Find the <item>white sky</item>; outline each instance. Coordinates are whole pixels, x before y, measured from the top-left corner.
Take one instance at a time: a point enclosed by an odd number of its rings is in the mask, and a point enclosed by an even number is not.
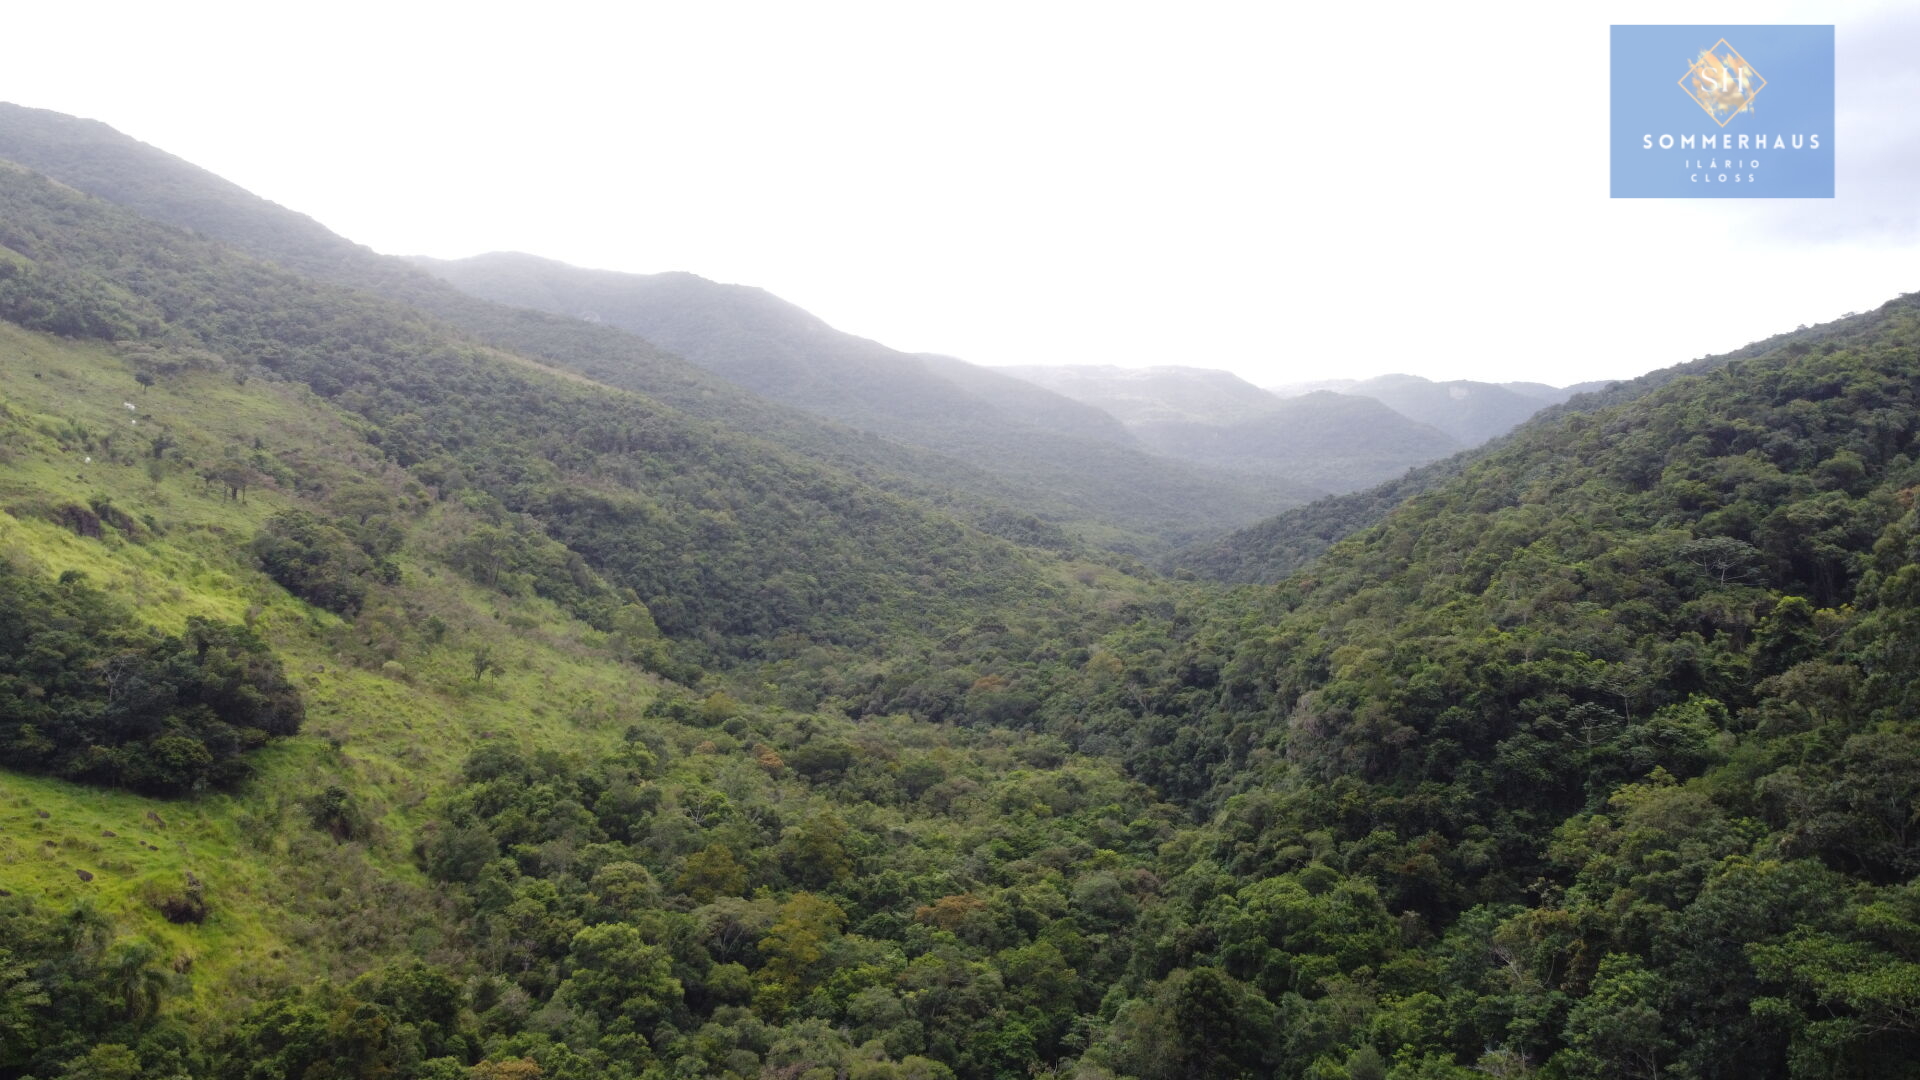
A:
[[[1388,5],[1035,3],[661,3],[429,4],[97,3],[69,0],[10,9],[0,99],[92,117],[195,162],[383,252],[451,257],[515,248],[583,265],[644,272],[678,269],[767,288],[842,328],[904,349],[945,352],[981,363],[1183,364],[1227,368],[1261,384],[1388,372],[1559,383],[1636,374],[1920,290],[1920,11],[1882,3],[1741,3],[1737,21],[1836,23],[1839,79],[1836,200],[1610,200],[1607,195],[1608,24],[1726,22],[1726,3]]]

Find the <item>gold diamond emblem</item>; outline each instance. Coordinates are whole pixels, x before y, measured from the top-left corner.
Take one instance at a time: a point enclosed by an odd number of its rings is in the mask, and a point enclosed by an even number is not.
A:
[[[1723,37],[1713,48],[1701,52],[1691,63],[1686,75],[1679,80],[1679,86],[1723,128],[1737,115],[1752,111],[1753,100],[1767,83]]]

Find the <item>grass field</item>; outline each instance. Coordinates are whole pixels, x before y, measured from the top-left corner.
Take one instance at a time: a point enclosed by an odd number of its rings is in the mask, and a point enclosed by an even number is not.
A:
[[[42,576],[77,571],[124,602],[141,622],[171,633],[195,615],[252,623],[266,636],[303,692],[308,714],[303,732],[253,755],[256,777],[235,792],[172,801],[0,771],[0,888],[62,911],[81,904],[103,913],[121,934],[147,937],[171,956],[197,1000],[366,962],[369,954],[432,949],[447,923],[411,855],[432,791],[444,787],[474,747],[497,737],[582,751],[613,744],[659,690],[655,678],[611,658],[602,636],[539,598],[507,596],[470,584],[409,541],[399,553],[400,576],[354,625],[292,598],[256,570],[246,545],[262,521],[300,498],[293,484],[324,487],[332,477],[379,472],[378,456],[348,421],[307,390],[214,368],[138,380],[142,358],[0,326],[0,556]],[[304,802],[334,783],[352,791],[375,828],[366,840],[341,844],[311,825]],[[113,507],[137,525],[84,537],[57,520],[62,506]],[[200,924],[169,923],[155,905],[186,890],[190,875],[201,884],[210,912]],[[239,456],[261,480],[238,497],[202,475]],[[414,510],[414,533],[431,538],[444,510],[421,497]],[[484,648],[494,665],[476,677],[473,655]],[[363,639],[382,624],[396,629],[380,643]],[[170,444],[163,463],[152,454],[156,437]],[[441,628],[431,641],[417,631],[428,620]]]

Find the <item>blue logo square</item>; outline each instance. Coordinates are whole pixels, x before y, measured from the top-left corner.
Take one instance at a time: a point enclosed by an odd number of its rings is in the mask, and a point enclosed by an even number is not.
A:
[[[1679,26],[1616,25],[1611,28],[1610,180],[1614,198],[1830,198],[1834,196],[1834,28],[1830,25],[1767,25]]]

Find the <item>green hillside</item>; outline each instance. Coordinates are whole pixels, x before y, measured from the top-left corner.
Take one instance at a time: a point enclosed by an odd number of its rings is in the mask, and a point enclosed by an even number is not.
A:
[[[988,369],[975,369],[967,386],[947,376],[961,360],[933,366],[928,361],[849,334],[762,289],[714,282],[689,273],[632,274],[579,268],[525,254],[501,252],[454,260],[416,258],[410,261],[467,292],[491,301],[589,319],[629,330],[763,396],[832,417],[851,425],[976,456],[1024,424],[1042,428],[1026,437],[1052,433],[1120,447],[1132,445],[1122,425],[1111,416],[1058,395],[1036,394],[1021,415],[1008,412],[995,400],[1022,390],[1022,383]]]
[[[1029,506],[1063,502],[1104,522],[1176,540],[1252,519],[1264,511],[1305,501],[1323,490],[1314,479],[1272,475],[1256,478],[1213,470],[1209,463],[1153,457],[1118,421],[1100,410],[995,371],[950,358],[913,356],[838,330],[762,289],[715,283],[685,272],[645,275],[581,269],[523,254],[497,253],[456,261],[417,259],[412,262],[485,300],[601,322],[634,332],[757,394],[845,424],[956,458],[1030,489]],[[616,385],[631,385],[595,368],[590,373]]]
[[[1411,469],[1399,476],[1358,491],[1329,496],[1219,537],[1204,539],[1161,558],[1162,568],[1228,584],[1272,584],[1311,564],[1336,542],[1378,523],[1408,499],[1458,476],[1470,464],[1491,451],[1491,447],[1480,447]]]
[[[606,661],[608,636],[567,618],[552,602],[483,589],[426,552],[421,536],[461,522],[468,512],[432,502],[403,472],[386,467],[351,419],[297,385],[249,377],[208,357],[155,378],[143,350],[51,338],[0,323],[0,371],[4,371],[4,481],[0,483],[0,540],[10,575],[46,582],[66,576],[116,602],[123,625],[177,634],[195,617],[249,626],[270,642],[304,701],[303,734],[249,754],[257,781],[185,801],[148,798],[14,773],[3,779],[9,921],[51,916],[77,903],[90,920],[137,933],[162,951],[157,960],[191,970],[169,990],[205,1004],[269,969],[286,979],[354,970],[369,954],[403,947],[404,931],[352,923],[365,913],[337,908],[321,878],[341,873],[340,887],[377,889],[388,902],[434,908],[406,854],[404,838],[420,822],[423,799],[484,738],[611,742],[607,702],[638,710],[656,693],[654,676]],[[394,554],[400,580],[381,585],[352,621],[296,600],[262,574],[247,543],[278,512],[346,500],[385,504],[384,517],[409,537]],[[379,850],[346,851],[302,825],[303,803],[334,784],[348,785],[367,829],[386,837]],[[189,871],[202,880],[211,914],[201,924],[167,922],[151,900],[183,895]],[[234,459],[258,472],[238,498],[216,476]],[[472,678],[472,656],[483,650],[494,660],[486,680]]]
[[[452,1069],[483,1057],[553,1059],[545,1035],[485,1048],[477,1031],[430,1031],[433,993],[455,994],[464,1024],[524,1029],[512,980],[484,974],[492,963],[526,974],[505,931],[465,899],[464,872],[442,865],[477,842],[450,823],[472,817],[471,780],[521,768],[564,779],[564,800],[538,786],[535,832],[561,827],[554,810],[587,800],[586,833],[545,843],[509,908],[523,922],[530,903],[559,903],[544,875],[563,866],[581,878],[564,903],[591,882],[597,922],[650,898],[682,897],[674,922],[698,954],[709,925],[751,946],[788,911],[825,917],[795,886],[846,879],[856,858],[907,868],[900,844],[911,829],[926,866],[910,888],[928,904],[962,887],[941,853],[999,843],[994,837],[1135,849],[1178,822],[1114,769],[1037,736],[798,712],[677,688],[644,671],[652,629],[621,620],[598,630],[538,594],[538,578],[519,570],[486,582],[462,545],[500,518],[472,496],[438,498],[368,440],[366,424],[302,387],[210,356],[60,339],[0,323],[0,506],[5,573],[114,597],[127,625],[173,634],[198,617],[254,628],[297,683],[306,717],[299,733],[247,753],[248,778],[184,799],[157,798],[11,771],[0,777],[0,987],[6,994],[0,1065],[7,1075],[299,1076]],[[301,602],[264,574],[247,541],[292,510],[351,524],[369,506],[396,573],[371,580],[351,619]],[[708,961],[673,984],[705,1013],[763,990],[738,963]],[[1004,810],[1042,797],[1041,772],[1084,809],[1058,824]],[[532,962],[548,979],[582,927],[578,915],[554,911],[561,952]],[[239,495],[222,479],[235,447],[254,475]],[[347,1022],[370,1008],[402,1025],[389,1036]],[[1102,831],[1114,811],[1139,820],[1133,840]],[[486,995],[503,995],[497,1018],[480,1023]],[[708,1051],[691,1043],[670,1051],[690,1062]],[[18,685],[0,661],[0,693]],[[623,1074],[600,1053],[597,1075]]]
[[[847,885],[855,856],[903,868],[901,830],[922,831],[922,876],[851,910],[911,912],[1020,857],[1011,847],[955,879],[940,852],[979,849],[1010,828],[1022,844],[1130,850],[1124,868],[1178,818],[1108,764],[1078,759],[1054,739],[986,727],[1000,703],[989,680],[972,695],[978,731],[876,717],[859,726],[753,677],[692,689],[699,667],[808,651],[852,668],[860,651],[904,652],[989,621],[1002,634],[1070,621],[1082,636],[1148,590],[1109,570],[1049,562],[743,437],[450,336],[431,319],[372,297],[296,277],[8,167],[0,168],[0,362],[5,390],[3,601],[36,606],[61,596],[53,625],[25,606],[0,611],[0,702],[46,694],[100,755],[204,745],[254,713],[207,717],[184,695],[156,705],[146,730],[118,727],[123,684],[95,659],[212,621],[261,640],[298,693],[300,720],[253,739],[236,769],[180,771],[184,802],[100,788],[128,781],[57,755],[19,754],[47,732],[0,717],[10,746],[0,938],[0,1068],[8,1075],[333,1075],[325,1069],[464,1069],[475,1060],[566,1053],[514,1003],[551,996],[575,938],[626,908],[555,912],[550,957],[526,956],[467,899],[466,854],[480,849],[461,786],[522,768],[553,777],[601,816],[543,847],[518,895],[555,898],[546,874],[564,866],[617,905],[675,897],[671,929],[689,951],[673,961],[674,1015],[690,1040],[712,1010],[760,996],[772,1022],[813,962],[766,969],[752,943],[804,915],[838,936],[841,909],[805,890]],[[603,1076],[699,1054],[657,1031],[617,1037],[595,1030],[571,1040]],[[968,1023],[867,1054],[878,1064],[931,1049],[957,1060]],[[1061,824],[1005,810],[1039,803],[1034,769],[1068,788]],[[501,993],[505,1043],[490,1049],[474,1015]],[[462,1030],[416,997],[451,986],[461,1001]],[[393,1010],[391,1038],[346,1022],[364,1008]],[[724,913],[728,951],[716,961],[698,928]],[[1135,836],[1110,835],[1110,814],[1142,823]],[[854,1048],[836,1037],[821,1052],[849,1058]]]
[[[1297,1004],[1294,1033],[1396,1046],[1394,1075],[1450,1075],[1451,1061],[1511,1076],[1913,1076],[1918,865],[1911,826],[1920,808],[1913,687],[1920,658],[1920,521],[1916,517],[1920,304],[1910,298],[1755,356],[1675,379],[1630,403],[1535,424],[1268,591],[1234,594],[1157,663],[1138,668],[1083,744],[1117,748],[1135,776],[1213,811],[1220,879],[1346,873],[1364,882],[1378,937],[1322,939],[1326,967],[1304,967],[1300,949],[1211,952],[1226,973]],[[1234,909],[1202,892],[1164,918],[1178,926]]]
[[[15,259],[0,311],[29,328],[153,341],[158,346],[204,350],[247,371],[297,381],[362,421],[386,457],[444,496],[470,488],[509,525],[524,516],[571,550],[557,565],[542,565],[539,550],[502,552],[511,570],[529,574],[536,588],[592,620],[612,618],[629,589],[668,633],[705,653],[793,630],[856,646],[873,635],[871,614],[885,607],[935,628],[957,594],[980,598],[1032,595],[1040,572],[1015,549],[754,440],[689,419],[644,398],[565,378],[474,343],[409,309],[371,296],[293,276],[11,168],[0,169],[0,240]],[[607,577],[597,586],[585,574],[588,568]]]
[[[1504,437],[1414,470],[1369,489],[1324,498],[1222,536],[1199,540],[1158,560],[1163,565],[1216,581],[1231,583],[1273,583],[1309,564],[1335,542],[1377,523],[1404,501],[1454,479],[1472,463],[1500,450]],[[1870,313],[1776,335],[1733,351],[1654,370],[1634,379],[1566,388],[1577,392],[1569,400],[1542,407],[1533,417],[1544,425],[1576,413],[1589,412],[1634,400],[1678,378],[1708,373],[1736,361],[1769,355],[1785,348],[1844,341],[1877,328],[1879,317]],[[1511,384],[1523,391],[1531,384]]]
[[[976,390],[962,395],[966,417],[1008,411],[1016,422],[999,426],[996,438],[948,420],[938,408],[920,408],[912,420],[864,425],[866,434],[759,395],[617,327],[532,309],[542,297],[528,295],[517,308],[471,296],[400,258],[379,255],[328,231],[305,215],[275,205],[159,149],[137,142],[98,122],[0,102],[0,160],[11,160],[157,221],[178,226],[296,272],[407,304],[485,343],[648,396],[692,416],[754,435],[883,488],[949,509],[975,525],[1022,543],[1041,540],[1064,550],[1077,540],[1138,555],[1250,522],[1319,494],[1311,487],[1209,474],[1111,445],[1112,432],[1095,417],[1076,412],[1073,429],[1058,435],[1043,427],[1030,406],[1002,395],[987,403]],[[951,380],[914,383],[951,405]],[[887,351],[890,357],[916,366],[931,363]],[[836,382],[843,395],[858,390],[843,377]]]
[[[1920,510],[1920,296],[1575,399],[1488,447],[1316,515],[1318,558],[1295,529],[1262,557],[1297,564],[1278,586],[1170,582],[1084,558],[1039,526],[1032,545],[988,534],[909,492],[940,493],[935,475],[866,474],[501,341],[639,341],[589,324],[441,303],[246,251],[8,164],[0,173],[0,1078],[469,1080],[1311,1077],[1315,1080],[1920,1077]],[[170,158],[127,155],[113,184],[206,209]],[[298,239],[297,217],[240,198],[206,220]],[[65,142],[35,135],[37,160],[61,161]]]

